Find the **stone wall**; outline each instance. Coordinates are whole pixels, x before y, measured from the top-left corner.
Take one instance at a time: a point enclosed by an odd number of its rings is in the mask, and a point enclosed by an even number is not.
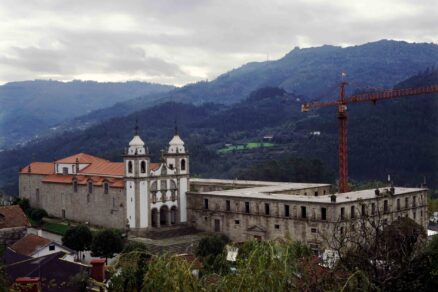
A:
[[[399,195],[383,194],[367,200],[355,200],[348,202],[319,203],[293,200],[293,194],[290,200],[272,200],[214,195],[206,193],[188,193],[188,211],[189,215],[188,222],[197,229],[213,232],[221,232],[228,236],[231,240],[239,242],[251,239],[266,239],[287,238],[303,242],[312,246],[316,249],[324,248],[327,244],[326,239],[333,234],[334,228],[342,223],[361,218],[362,204],[367,216],[377,216],[388,224],[400,217],[407,216],[426,228],[428,220],[427,211],[427,191],[422,191]],[[370,214],[373,202],[376,207],[374,215]],[[351,206],[354,206],[354,219],[351,218]],[[269,214],[266,214],[265,204],[269,204]],[[341,218],[341,208],[344,208],[344,219]],[[285,206],[289,206],[289,216],[287,216]],[[384,201],[387,201],[387,209],[384,211]],[[399,210],[397,206],[397,200],[401,201]],[[205,204],[205,199],[208,199],[208,210]],[[246,202],[249,203],[249,210],[246,209]],[[416,197],[416,204],[413,203],[413,197]],[[323,209],[325,209],[325,218],[323,218]],[[405,198],[409,199],[406,207]]]
[[[8,228],[0,229],[0,244],[10,245],[14,243],[25,236],[27,229],[26,227],[17,227],[15,228]]]
[[[110,187],[108,194],[104,194],[103,186],[97,186],[93,185],[93,191],[89,195],[87,186],[79,184],[77,192],[73,192],[73,184],[49,183],[45,183],[41,182],[43,175],[38,175],[20,174],[19,183],[20,197],[28,198],[32,207],[44,208],[50,216],[66,219],[79,222],[87,222],[92,225],[101,226],[111,228],[125,228],[127,220],[126,217],[126,201],[124,188],[114,188]],[[39,188],[39,195],[36,193]]]

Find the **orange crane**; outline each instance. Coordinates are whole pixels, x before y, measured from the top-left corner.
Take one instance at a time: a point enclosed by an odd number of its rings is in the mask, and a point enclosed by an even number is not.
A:
[[[339,96],[338,100],[328,101],[325,102],[321,101],[310,102],[302,104],[301,112],[307,112],[311,109],[332,106],[337,106],[338,108],[337,117],[339,121],[339,193],[349,192],[348,181],[348,170],[347,147],[347,105],[355,103],[366,102],[372,102],[375,104],[377,101],[401,97],[437,93],[438,91],[438,85],[433,85],[415,88],[401,89],[387,90],[379,92],[375,92],[356,95],[345,97],[345,87],[348,83],[343,81],[339,85]]]

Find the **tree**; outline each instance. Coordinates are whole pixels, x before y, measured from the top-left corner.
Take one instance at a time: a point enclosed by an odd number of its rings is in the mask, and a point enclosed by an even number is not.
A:
[[[97,256],[102,257],[109,258],[113,257],[115,253],[121,252],[123,248],[123,242],[121,234],[118,230],[110,229],[105,229],[98,232],[93,239],[91,247],[92,256]]]
[[[116,270],[121,270],[121,272],[112,277],[111,280],[110,291],[142,291],[144,282],[144,277],[148,269],[149,262],[152,256],[146,251],[146,247],[143,243],[137,242],[129,242],[123,250],[114,266]]]
[[[88,226],[84,225],[79,225],[72,228],[69,228],[66,232],[62,238],[63,245],[64,245],[78,252],[80,252],[89,249],[92,242],[93,237],[91,232]]]
[[[352,275],[348,281],[355,282],[359,285],[366,283],[368,288],[374,290],[403,291],[424,290],[426,281],[423,277],[427,269],[427,259],[424,255],[426,236],[424,228],[407,217],[400,218],[387,225],[387,215],[377,206],[375,215],[361,214],[357,210],[355,220],[339,220],[334,226],[334,231],[330,238],[326,238],[329,247],[337,252],[340,259],[335,267],[338,272]],[[364,288],[356,285],[357,290]]]
[[[215,272],[218,272],[223,269],[225,261],[224,258],[224,249],[229,240],[225,235],[214,235],[212,236],[205,237],[201,239],[195,252],[196,255],[201,258],[203,264],[206,269],[211,270]]]
[[[40,223],[43,218],[48,216],[48,214],[44,209],[36,208],[30,210],[29,214],[31,218],[32,219]]]
[[[18,204],[25,213],[27,214],[30,209],[30,203],[28,199],[26,198],[17,198],[14,202],[13,204]]]

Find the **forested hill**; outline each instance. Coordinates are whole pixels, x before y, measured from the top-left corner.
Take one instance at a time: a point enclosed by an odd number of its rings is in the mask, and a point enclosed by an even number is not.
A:
[[[438,65],[438,45],[423,43],[410,43],[399,41],[383,40],[362,45],[347,47],[325,46],[301,49],[295,48],[283,57],[275,61],[255,62],[249,63],[221,75],[213,81],[204,81],[184,86],[161,96],[158,101],[147,98],[141,98],[117,104],[107,109],[103,109],[78,118],[71,126],[94,124],[108,118],[121,116],[158,103],[168,101],[198,104],[211,102],[229,104],[235,103],[245,98],[254,90],[264,87],[279,87],[296,94],[310,99],[331,98],[337,95],[336,85],[342,72],[346,72],[350,85],[347,91],[352,92],[366,88],[370,86],[379,88],[384,87],[390,87],[423,70],[434,65]]]
[[[114,160],[120,160],[122,151],[132,137],[132,130],[135,119],[139,119],[140,133],[151,150],[155,160],[159,159],[159,150],[166,146],[172,135],[176,117],[181,135],[187,144],[191,154],[192,174],[207,177],[223,177],[234,178],[248,168],[266,160],[279,159],[287,159],[291,156],[298,157],[319,158],[329,172],[337,173],[337,122],[335,109],[322,109],[316,112],[300,113],[300,97],[275,87],[258,89],[242,101],[230,106],[215,104],[194,105],[177,103],[164,103],[122,118],[116,118],[82,131],[71,132],[43,141],[35,142],[15,150],[0,153],[0,182],[12,194],[17,178],[17,170],[32,160],[49,161],[79,152],[86,152]],[[353,105],[348,108],[349,120],[349,150],[350,172],[352,180],[384,180],[389,173],[398,185],[419,185],[425,175],[430,186],[438,187],[438,140],[438,96],[434,95],[407,97],[389,101],[384,101],[376,105],[364,104]],[[274,136],[272,151],[268,149],[222,154],[216,151],[227,143],[242,143],[259,141],[268,134]],[[438,70],[429,70],[405,81],[397,86],[408,87],[438,83]],[[320,132],[320,136],[310,135],[311,132]]]
[[[101,83],[90,81],[80,81],[64,82],[44,80],[13,82],[0,86],[0,149],[13,146],[17,143],[26,141],[43,131],[47,131],[58,123],[90,112],[94,110],[112,106],[115,103],[146,95],[145,99],[161,98],[158,94],[174,89],[173,86],[162,85],[143,82]]]

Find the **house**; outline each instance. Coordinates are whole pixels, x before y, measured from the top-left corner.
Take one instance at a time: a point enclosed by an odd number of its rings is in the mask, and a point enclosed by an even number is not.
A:
[[[13,205],[9,206],[0,206],[0,244],[5,244],[7,245],[12,244],[26,235],[27,228],[31,226],[26,216],[22,210],[18,205]]]
[[[88,280],[90,271],[90,266],[65,260],[66,253],[62,252],[58,252],[35,258],[19,254],[7,247],[3,256],[3,260],[5,264],[6,273],[9,279],[10,283],[16,283],[37,285],[41,287],[41,291],[80,291],[81,285],[85,285]]]
[[[59,252],[62,252],[66,254],[70,254],[74,253],[74,251],[53,241],[37,235],[33,234],[28,234],[9,247],[18,254],[24,255],[35,258]]]

